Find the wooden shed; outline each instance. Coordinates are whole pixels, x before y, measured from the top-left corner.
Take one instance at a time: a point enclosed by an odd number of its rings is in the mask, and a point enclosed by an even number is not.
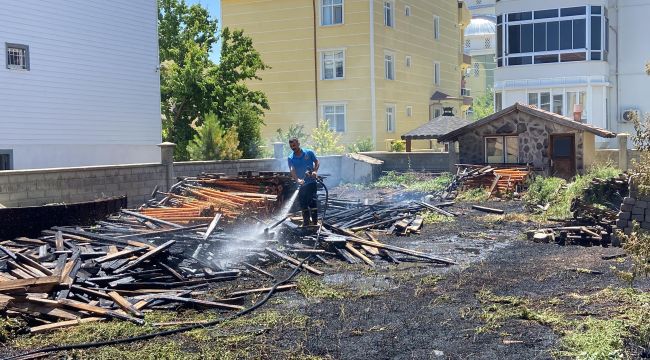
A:
[[[472,121],[458,117],[454,115],[451,107],[445,107],[442,115],[417,128],[410,131],[401,136],[401,139],[406,141],[406,151],[411,152],[411,144],[413,140],[437,140],[442,136],[447,134],[454,130],[458,129],[471,123]]]
[[[519,103],[517,103],[496,113],[460,128],[440,137],[438,141],[459,142],[458,162],[465,164],[490,164],[503,165],[528,164],[548,175],[569,178],[581,173],[595,161],[595,136],[610,138],[616,137],[615,133],[553,113]]]

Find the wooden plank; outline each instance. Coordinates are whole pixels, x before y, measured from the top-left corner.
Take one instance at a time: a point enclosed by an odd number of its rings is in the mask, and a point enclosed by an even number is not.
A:
[[[114,302],[117,305],[125,311],[130,313],[138,317],[144,317],[144,314],[140,311],[134,308],[132,304],[125,298],[123,297],[118,293],[114,291],[112,291],[107,293]]]
[[[68,320],[74,320],[83,317],[83,314],[78,312],[65,309],[62,309],[60,305],[56,303],[52,304],[52,300],[32,298],[18,298],[18,299],[9,303],[7,309],[13,310],[21,313],[39,316],[46,316]]]
[[[188,298],[166,295],[160,295],[153,298],[157,300],[162,300],[182,303],[204,308],[215,308],[227,310],[242,310],[245,308],[242,306],[222,303],[210,301]]]
[[[275,250],[269,248],[265,248],[266,252],[279,258],[286,261],[295,266],[299,266],[301,262],[301,261],[298,260],[287,255],[281,253]],[[319,276],[324,274],[323,272],[312,267],[304,263],[301,267],[311,273]]]
[[[145,247],[135,247],[137,248],[126,249],[113,253],[108,254],[104,256],[95,259],[93,260],[97,263],[101,263],[105,262],[124,257],[130,256],[134,254],[145,250],[149,248]]]
[[[109,310],[96,306],[90,304],[86,304],[78,301],[67,299],[60,299],[56,301],[60,304],[79,310],[88,312],[94,314],[111,317],[122,320],[130,321],[139,325],[144,325],[144,320],[137,318],[115,311]]]
[[[63,239],[63,235],[61,231],[56,231],[55,236],[55,245],[56,251],[62,251],[64,250]]]
[[[86,318],[71,320],[57,322],[55,323],[36,326],[30,328],[30,333],[35,334],[46,332],[52,330],[65,328],[75,326],[81,324],[92,322],[103,321],[107,319],[103,317],[86,317]]]
[[[492,208],[481,206],[476,205],[472,205],[472,209],[478,210],[484,212],[498,214],[504,214],[505,211],[504,210]]]
[[[183,228],[183,226],[175,223],[166,221],[152,217],[136,212],[131,211],[123,209],[122,208],[121,212],[132,216],[151,221],[152,222],[170,226],[176,228]]]
[[[138,265],[144,261],[153,257],[172,246],[177,241],[171,240],[149,251],[140,257],[136,260],[114,271],[115,274],[118,274],[130,269]]]
[[[248,295],[252,294],[269,292],[272,288],[271,287],[268,287],[264,288],[259,288],[253,289],[234,292],[228,294],[224,297],[230,298],[237,297],[244,295]],[[276,291],[284,291],[292,289],[297,287],[297,284],[288,284],[284,285],[281,285],[276,288]]]
[[[377,243],[370,241],[359,239],[353,238],[349,238],[348,241],[359,244],[363,244],[379,248],[409,255],[416,257],[425,259],[441,263],[448,265],[453,265],[457,264],[453,260],[444,258],[437,257],[417,251],[398,247],[386,244]]]
[[[373,261],[364,255],[355,248],[350,243],[346,243],[345,248],[350,252],[372,267],[376,266],[375,265]]]
[[[17,253],[16,255],[17,261],[19,261],[32,267],[36,269],[47,276],[49,276],[54,275],[52,271],[46,268],[36,261],[26,255],[20,254],[22,253]]]
[[[221,213],[217,213],[206,231],[203,236],[203,240],[207,240],[208,238],[216,228],[217,225],[222,215]]]

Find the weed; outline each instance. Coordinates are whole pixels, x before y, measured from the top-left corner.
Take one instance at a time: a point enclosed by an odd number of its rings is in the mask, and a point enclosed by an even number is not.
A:
[[[301,294],[307,298],[326,299],[341,299],[345,298],[347,294],[341,291],[335,289],[326,285],[320,280],[313,277],[307,276],[302,276],[298,278],[298,290]]]
[[[398,173],[394,171],[389,171],[376,182],[372,186],[376,188],[404,188],[411,191],[420,192],[436,192],[445,189],[451,181],[452,175],[448,173],[445,173],[433,178],[424,176],[413,172],[402,173]]]
[[[427,225],[439,223],[451,222],[455,221],[455,218],[450,216],[446,216],[439,213],[430,211],[423,212],[424,224]]]
[[[576,359],[603,360],[615,359],[624,357],[623,350],[623,339],[627,332],[622,321],[616,320],[599,320],[590,318],[583,322],[573,330],[568,331],[565,337],[562,338],[560,355]]]
[[[482,188],[475,188],[464,191],[461,191],[456,198],[457,201],[474,202],[483,202],[488,200],[489,195],[488,191]]]

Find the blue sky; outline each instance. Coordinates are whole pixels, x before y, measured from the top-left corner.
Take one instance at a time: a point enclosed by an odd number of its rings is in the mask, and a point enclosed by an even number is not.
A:
[[[221,5],[220,0],[186,0],[186,4],[201,4],[205,8],[209,10],[211,15],[219,20],[219,29],[221,29]],[[220,42],[213,50],[211,57],[212,61],[218,62],[220,53],[219,51],[220,47]]]

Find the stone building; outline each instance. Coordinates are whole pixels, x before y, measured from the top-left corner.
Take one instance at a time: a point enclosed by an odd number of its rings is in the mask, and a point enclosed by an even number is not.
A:
[[[595,137],[612,138],[616,137],[615,133],[550,112],[522,104],[517,103],[492,115],[453,131],[439,138],[439,141],[458,142],[458,162],[462,164],[490,164],[510,166],[528,164],[544,174],[568,178],[582,172],[594,163],[596,154]],[[454,145],[449,149],[455,149]]]

